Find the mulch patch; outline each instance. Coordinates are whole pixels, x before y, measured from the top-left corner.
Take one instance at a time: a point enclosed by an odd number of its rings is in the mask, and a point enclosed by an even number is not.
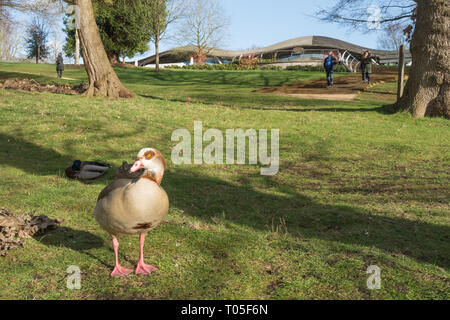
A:
[[[82,94],[88,89],[88,85],[83,83],[75,86],[71,86],[67,84],[58,84],[54,83],[45,85],[42,85],[33,79],[7,79],[0,87],[7,89],[22,90],[36,92],[46,92],[64,94],[74,94],[72,95]]]
[[[51,219],[44,215],[35,216],[33,211],[27,214],[15,215],[13,213],[2,207],[0,210],[0,256],[6,256],[9,250],[14,249],[20,246],[23,247],[26,239],[32,238],[34,236],[45,232],[45,231],[58,228],[63,221]]]

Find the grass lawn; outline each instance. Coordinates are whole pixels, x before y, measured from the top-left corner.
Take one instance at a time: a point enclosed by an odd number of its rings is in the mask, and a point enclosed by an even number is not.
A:
[[[123,83],[138,95],[134,100],[116,100],[0,89],[0,205],[18,213],[35,210],[52,218],[62,218],[64,228],[27,240],[24,248],[10,251],[8,257],[0,257],[0,299],[450,299],[450,121],[441,119],[413,119],[407,114],[390,114],[390,105],[395,99],[395,83],[375,86],[352,102],[309,100],[252,93],[262,87],[321,78],[323,74],[315,72],[281,71],[170,71],[155,73],[145,69],[117,68],[117,72]],[[109,279],[114,260],[110,236],[94,221],[93,210],[98,194],[113,177],[113,173],[90,184],[70,181],[64,177],[64,169],[75,159],[107,161],[117,167],[124,161],[132,161],[140,148],[156,147],[166,156],[168,167],[162,184],[169,196],[171,206],[167,223],[150,233],[146,243],[146,262],[157,265],[160,270],[148,277],[133,275],[126,279]],[[275,176],[260,176],[259,166],[239,165],[174,165],[170,160],[172,131],[183,127],[192,132],[195,120],[202,120],[204,128],[280,129],[280,172]],[[1,63],[0,81],[13,77],[32,78],[45,84],[52,81],[75,84],[86,80],[84,69],[67,69],[64,76],[72,80],[56,80],[54,66]],[[120,251],[122,265],[131,269],[138,257],[138,237],[122,236]],[[81,291],[66,289],[67,268],[72,265],[80,266],[82,273]],[[381,290],[368,291],[366,270],[371,264],[381,268]]]

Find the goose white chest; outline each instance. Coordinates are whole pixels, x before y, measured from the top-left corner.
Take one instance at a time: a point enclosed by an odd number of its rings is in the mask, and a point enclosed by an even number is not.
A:
[[[153,181],[143,178],[137,181],[127,180],[118,180],[106,188],[112,189],[106,196],[98,201],[95,210],[95,217],[100,226],[110,233],[115,235],[122,234],[137,234],[151,230],[160,225],[168,213],[169,201],[167,194],[162,187]]]

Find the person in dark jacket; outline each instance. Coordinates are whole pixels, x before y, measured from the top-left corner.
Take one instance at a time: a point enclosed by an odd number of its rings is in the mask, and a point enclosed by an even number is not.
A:
[[[372,72],[372,58],[369,51],[365,51],[362,58],[361,65],[362,79],[363,83],[366,83],[370,84],[370,75]]]
[[[334,54],[331,50],[328,54],[327,58],[325,58],[324,63],[323,65],[326,72],[327,81],[328,87],[334,86],[333,85],[333,81],[334,69],[337,64],[337,60],[334,56]]]
[[[61,53],[60,52],[57,58],[56,65],[56,70],[58,74],[58,78],[62,78],[63,70],[64,72],[64,65],[63,58]]]

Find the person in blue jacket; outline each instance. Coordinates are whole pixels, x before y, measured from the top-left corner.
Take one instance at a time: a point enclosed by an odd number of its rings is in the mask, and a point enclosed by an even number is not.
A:
[[[323,65],[326,72],[327,81],[328,87],[334,86],[333,85],[333,81],[334,69],[337,64],[337,60],[334,56],[334,52],[330,51],[324,61],[324,65]]]

